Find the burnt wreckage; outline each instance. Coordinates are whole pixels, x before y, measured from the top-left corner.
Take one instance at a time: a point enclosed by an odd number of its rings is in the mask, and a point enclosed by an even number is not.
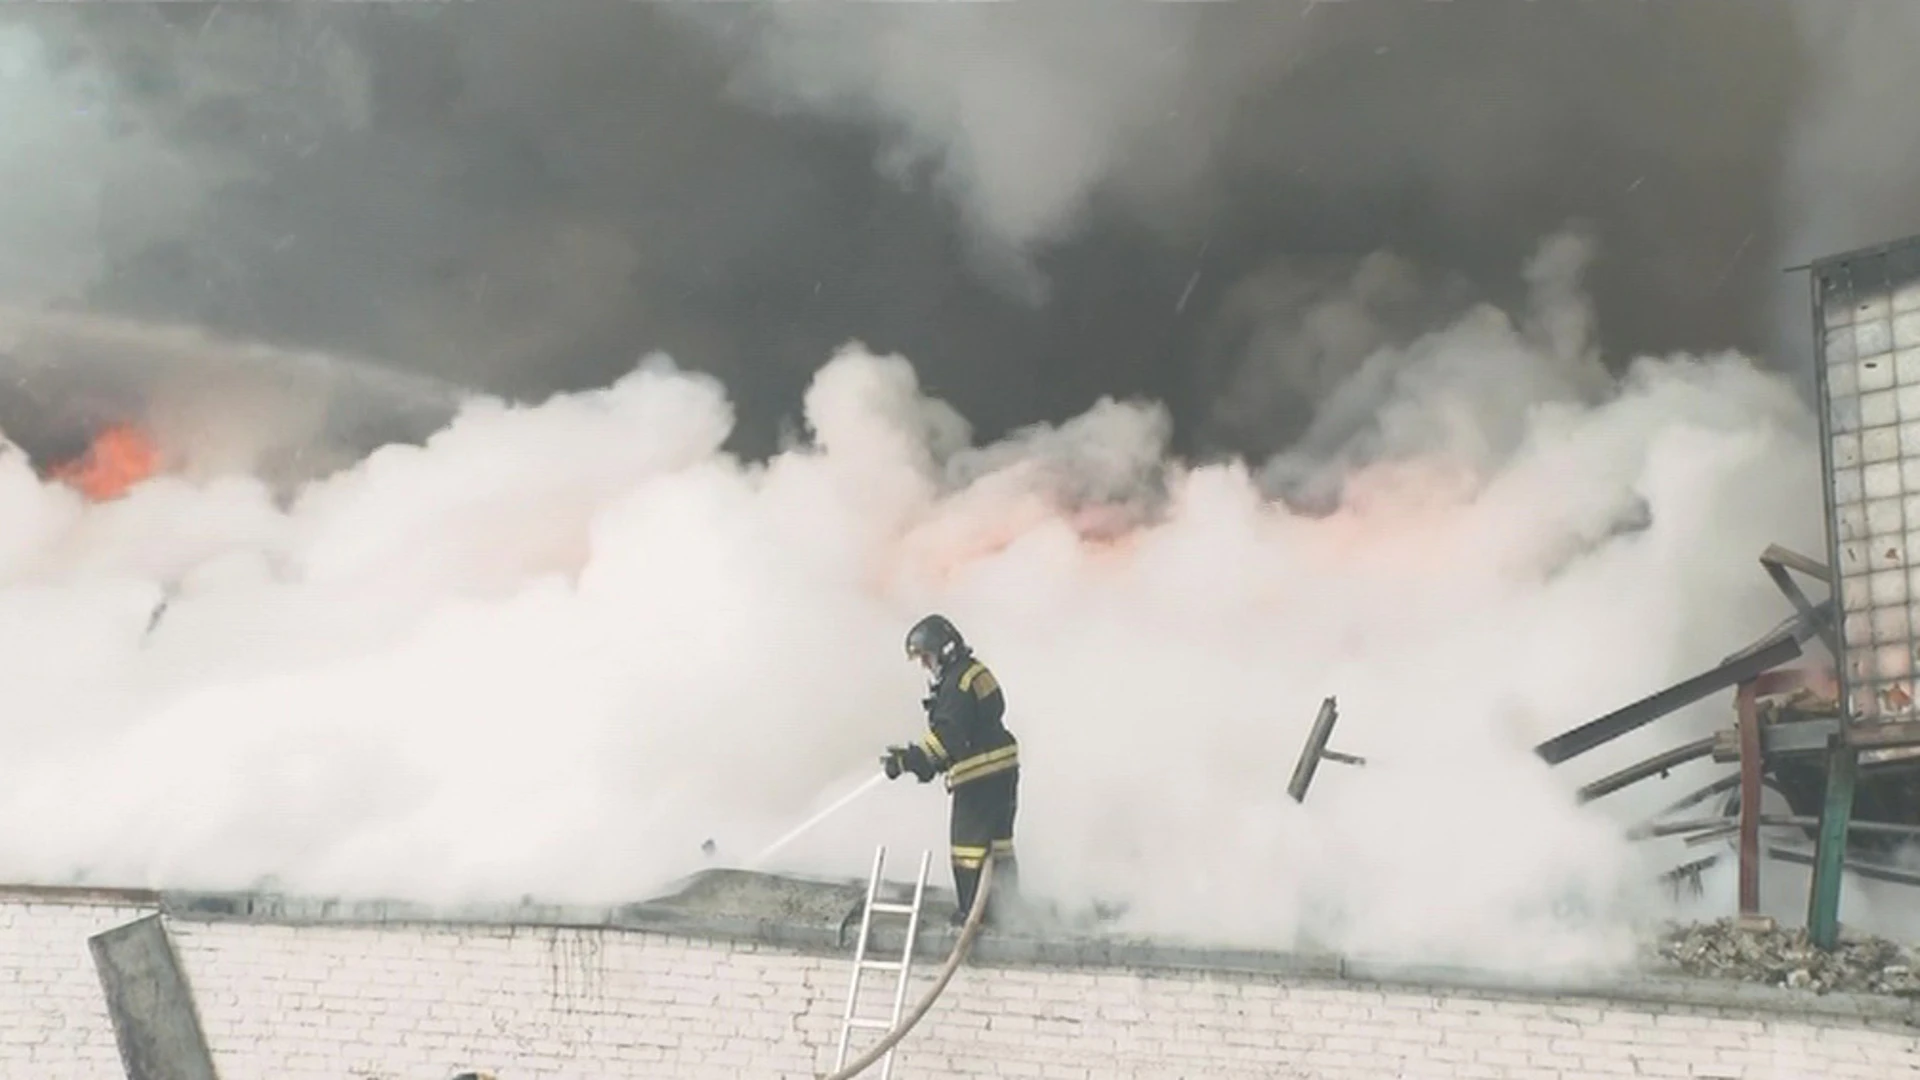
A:
[[[1699,842],[1733,834],[1739,835],[1742,913],[1757,911],[1758,829],[1763,826],[1788,826],[1817,843],[1828,796],[1832,753],[1841,744],[1857,751],[1851,778],[1852,806],[1844,836],[1846,868],[1867,877],[1920,885],[1920,875],[1891,865],[1897,848],[1920,837],[1920,732],[1907,724],[1848,731],[1842,725],[1839,680],[1830,658],[1806,659],[1807,647],[1816,637],[1830,657],[1839,654],[1833,598],[1811,603],[1791,572],[1827,583],[1831,575],[1826,565],[1775,545],[1759,560],[1797,610],[1784,625],[1704,672],[1540,744],[1534,750],[1548,764],[1559,765],[1714,694],[1734,689],[1733,726],[1677,746],[1593,781],[1578,791],[1582,802],[1596,800],[1699,759],[1739,764],[1739,770],[1690,792],[1633,831],[1637,837],[1680,836]],[[1811,865],[1812,855],[1803,849],[1772,845],[1767,857]],[[1718,802],[1720,816],[1673,819],[1673,815]],[[1721,857],[1717,855],[1680,867],[1674,879],[1696,874]],[[1766,814],[1763,795],[1770,791],[1786,804],[1788,814]]]
[[[1791,829],[1818,846],[1832,779],[1830,764],[1836,745],[1853,749],[1857,763],[1850,778],[1853,804],[1844,828],[1845,868],[1865,878],[1920,886],[1920,873],[1894,863],[1901,847],[1920,840],[1920,724],[1877,725],[1870,729],[1842,731],[1837,674],[1829,659],[1808,660],[1806,652],[1834,639],[1833,599],[1811,602],[1788,570],[1825,582],[1830,576],[1826,565],[1775,545],[1759,559],[1798,610],[1784,624],[1710,669],[1536,745],[1535,753],[1549,765],[1561,765],[1716,694],[1734,690],[1734,725],[1650,756],[1583,785],[1577,798],[1588,803],[1703,759],[1738,765],[1738,770],[1688,792],[1631,831],[1636,838],[1680,836],[1695,844],[1737,835],[1742,916],[1757,915],[1760,858],[1813,866],[1818,852],[1803,845],[1760,844],[1761,827]],[[1287,792],[1296,802],[1303,801],[1321,761],[1362,765],[1365,759],[1327,748],[1338,715],[1335,698],[1324,700],[1292,775]],[[1725,857],[1716,853],[1675,868],[1665,876],[1677,888],[1698,882],[1700,873]],[[1790,812],[1765,813],[1765,792],[1776,794]]]
[[[1548,765],[1561,765],[1713,695],[1734,690],[1733,726],[1631,764],[1580,788],[1580,801],[1594,801],[1701,759],[1738,765],[1737,771],[1691,791],[1633,830],[1634,837],[1680,836],[1693,844],[1734,837],[1739,865],[1739,908],[1743,920],[1758,920],[1761,859],[1813,866],[1807,923],[1810,940],[1822,950],[1836,947],[1841,869],[1865,878],[1920,887],[1920,873],[1898,863],[1920,836],[1920,236],[1819,260],[1797,270],[1811,271],[1819,416],[1829,563],[1773,545],[1758,560],[1794,612],[1781,626],[1712,668],[1539,744],[1534,750]],[[1302,801],[1320,760],[1361,762],[1326,749],[1337,711],[1327,699],[1294,771],[1288,794]],[[1683,865],[1666,875],[1677,887],[1725,857],[1717,853]],[[1761,845],[1763,826],[1812,843]],[[1817,582],[1825,596],[1815,602],[1801,581]],[[1766,812],[1766,803],[1784,803],[1787,813]]]

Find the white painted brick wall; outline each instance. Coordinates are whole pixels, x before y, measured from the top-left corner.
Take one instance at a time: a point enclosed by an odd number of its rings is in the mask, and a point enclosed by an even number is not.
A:
[[[283,929],[239,924],[173,925],[222,1073],[229,1079],[327,1077],[440,1080],[462,1067],[492,1068],[505,1080],[569,1077],[811,1077],[829,1068],[848,971],[846,961],[652,935],[576,931]],[[897,1055],[896,1074],[903,1078],[1022,1077],[1052,1080],[1311,1077],[1315,1080],[1543,1080],[1579,1077],[1658,1076],[1769,1080],[1920,1077],[1920,1038],[1911,1033],[1702,1010],[1681,1011],[1294,983],[1254,976],[1174,977],[1087,972],[967,968]],[[884,1011],[888,979],[877,977],[868,1010]],[[913,1000],[934,971],[927,963]]]
[[[170,926],[224,1080],[442,1080],[465,1068],[489,1069],[505,1080],[645,1077],[810,1078],[830,1067],[848,970],[846,959],[805,956],[756,945],[726,945],[653,934],[470,927],[390,928],[306,927],[173,921]],[[1570,1000],[1503,1000],[1490,995],[1410,991],[1249,975],[1181,976],[968,967],[902,1047],[894,1074],[902,1080],[1014,1076],[1036,1080],[1253,1080],[1563,1080],[1636,1076],[1772,1080],[1920,1078],[1920,1036],[1911,1030],[1842,1019]],[[117,1076],[84,935],[140,913],[34,913],[36,945],[72,987],[89,992],[91,1071],[21,1070],[5,1055],[3,1076]],[[11,1018],[27,1006],[16,989],[0,1015]],[[938,965],[927,962],[909,999],[916,1000]],[[888,979],[869,978],[880,1011]]]
[[[150,914],[151,910],[125,905],[0,899],[0,1077],[11,1080],[125,1080],[116,1043],[87,939],[92,935]]]

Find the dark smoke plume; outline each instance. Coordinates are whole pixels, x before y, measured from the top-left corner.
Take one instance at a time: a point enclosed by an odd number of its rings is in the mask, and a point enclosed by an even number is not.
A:
[[[0,880],[281,891],[453,901],[627,902],[708,864],[698,847],[749,855],[873,770],[873,751],[916,729],[920,676],[898,653],[901,628],[928,609],[952,613],[1005,676],[1032,758],[1025,886],[1068,912],[1125,909],[1124,934],[1557,973],[1631,955],[1630,924],[1668,909],[1642,888],[1664,857],[1623,834],[1672,793],[1652,785],[1580,807],[1570,789],[1725,720],[1723,698],[1550,772],[1527,747],[1708,666],[1791,611],[1742,552],[1820,544],[1817,437],[1795,389],[1733,356],[1626,362],[1635,352],[1739,346],[1797,366],[1781,262],[1912,227],[1904,30],[1915,9],[1741,0],[1393,3],[772,5],[495,0],[460,4],[9,5],[0,15],[0,427],[137,471],[185,448],[208,482],[159,481],[95,503],[0,451]],[[874,842],[914,851],[946,842],[938,801],[895,784],[773,866],[820,876],[864,873]],[[1324,771],[1303,808],[1275,783],[1326,694],[1363,769]],[[533,408],[479,401],[442,426],[463,386],[523,399],[584,385]],[[807,439],[763,468],[722,452],[775,447],[802,418]],[[429,445],[323,457],[439,427]],[[1259,456],[1189,468],[1168,451]]]
[[[340,350],[509,396],[602,384],[655,347],[724,378],[742,411],[741,450],[772,447],[813,370],[846,339],[903,353],[987,435],[1080,411],[1100,395],[1147,395],[1169,403],[1182,449],[1272,453],[1307,428],[1321,395],[1379,344],[1404,340],[1476,300],[1516,301],[1529,286],[1516,270],[1545,236],[1572,222],[1598,245],[1587,276],[1610,361],[1638,352],[1735,347],[1801,366],[1785,261],[1919,227],[1910,175],[1920,119],[1911,119],[1911,6],[1700,0],[1671,4],[1395,3],[872,5],[643,4],[584,0],[567,4],[14,6],[4,16],[12,204],[0,214],[6,300],[71,303],[302,348]]]

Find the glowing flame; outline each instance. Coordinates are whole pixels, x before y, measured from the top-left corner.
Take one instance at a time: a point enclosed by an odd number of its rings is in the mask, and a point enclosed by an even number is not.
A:
[[[124,494],[133,486],[154,475],[160,464],[160,453],[147,436],[132,426],[116,425],[99,432],[85,454],[52,470],[52,478],[67,483],[94,501],[112,500]]]
[[[1071,544],[1094,565],[1128,559],[1139,539],[1139,530],[1146,527],[1135,507],[1123,504],[1069,505],[1042,491],[1007,495],[990,487],[957,497],[936,515],[917,524],[902,538],[900,556],[910,575],[930,582],[948,582],[1020,543],[1048,531]]]

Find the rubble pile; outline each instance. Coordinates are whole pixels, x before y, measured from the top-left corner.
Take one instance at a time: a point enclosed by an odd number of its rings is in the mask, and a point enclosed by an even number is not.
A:
[[[1654,943],[1652,960],[1659,966],[1697,977],[1738,980],[1823,993],[1877,993],[1920,999],[1920,950],[1880,938],[1844,936],[1833,952],[1825,952],[1811,945],[1804,928],[1744,929],[1728,918],[1709,923],[1672,927]]]

